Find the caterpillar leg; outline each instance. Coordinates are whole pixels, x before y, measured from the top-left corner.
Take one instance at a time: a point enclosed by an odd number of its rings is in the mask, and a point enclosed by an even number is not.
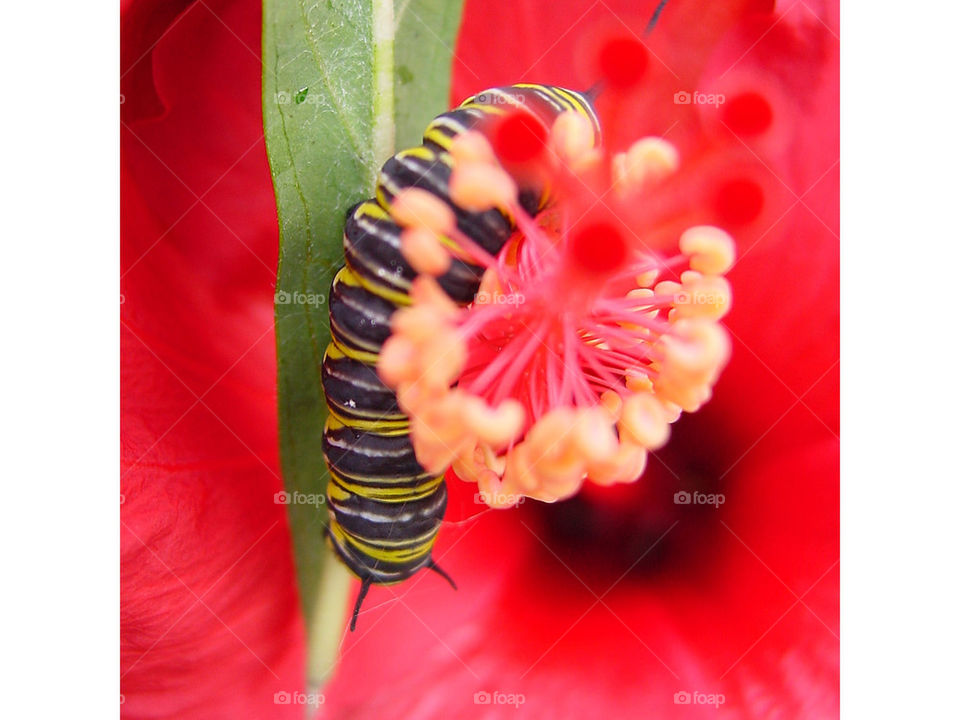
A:
[[[458,588],[455,582],[431,557],[427,563],[427,567],[435,572],[445,579],[451,586],[456,591]]]
[[[350,626],[350,630],[352,633],[355,629],[360,609],[367,595],[372,584],[371,579],[362,580],[361,588],[354,606]],[[456,584],[452,578],[431,558],[428,562],[427,567],[435,572],[445,579],[451,586],[454,590],[458,589]]]
[[[350,625],[350,630],[352,633],[355,629],[359,612],[363,602],[364,601],[372,583],[370,579],[363,579],[360,590],[354,608]]]

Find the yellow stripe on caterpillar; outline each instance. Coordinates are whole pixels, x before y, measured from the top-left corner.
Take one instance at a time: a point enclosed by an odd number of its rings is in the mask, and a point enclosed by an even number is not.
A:
[[[340,415],[331,407],[328,412],[327,425],[328,430],[334,430],[344,427],[366,431],[384,437],[394,437],[409,434],[409,419],[404,415],[381,416],[372,420],[349,418]]]
[[[425,498],[432,494],[435,489],[443,482],[443,476],[437,476],[428,482],[409,488],[376,488],[351,484],[331,471],[330,480],[345,491],[373,500],[377,500],[387,503],[404,503]]]
[[[365,543],[356,539],[351,535],[347,533],[337,524],[332,524],[330,528],[332,533],[341,541],[352,546],[366,555],[380,561],[399,564],[415,560],[429,554],[435,541],[435,534],[427,542],[410,549],[400,550],[394,550],[386,549]]]

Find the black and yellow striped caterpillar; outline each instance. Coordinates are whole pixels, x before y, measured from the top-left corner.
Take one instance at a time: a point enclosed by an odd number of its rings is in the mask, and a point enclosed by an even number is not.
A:
[[[534,114],[548,129],[559,114],[570,110],[587,117],[599,132],[597,117],[587,94],[546,85],[521,84],[484,91],[434,119],[424,133],[423,145],[397,153],[384,164],[377,181],[376,198],[359,203],[348,211],[344,230],[345,265],[333,279],[329,307],[332,340],[323,358],[322,381],[329,412],[322,443],[330,477],[327,492],[330,520],[326,535],[337,555],[362,582],[350,625],[354,630],[359,610],[371,584],[392,584],[405,580],[424,567],[434,570],[456,587],[451,578],[432,560],[431,552],[446,510],[447,492],[443,476],[428,473],[418,464],[409,434],[409,420],[400,409],[395,395],[378,377],[376,366],[381,348],[390,335],[390,317],[397,308],[409,303],[408,291],[416,274],[401,254],[401,227],[391,219],[391,201],[401,190],[412,187],[424,189],[447,203],[456,215],[458,229],[493,256],[499,252],[514,230],[513,220],[495,208],[482,212],[467,212],[450,201],[449,184],[454,161],[449,152],[453,139],[470,129],[484,131],[499,116],[518,109]],[[474,301],[484,268],[455,257],[448,271],[437,279],[446,294],[460,305]],[[519,202],[532,215],[546,202],[545,190],[521,186]]]

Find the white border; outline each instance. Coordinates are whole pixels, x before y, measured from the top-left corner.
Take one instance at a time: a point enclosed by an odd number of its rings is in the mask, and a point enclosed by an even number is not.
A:
[[[952,3],[881,4],[846,0],[841,5],[842,91],[842,219],[841,223],[842,313],[842,550],[841,599],[842,715],[849,718],[906,717],[944,717],[957,714],[958,570],[960,483],[956,454],[960,444],[958,376],[960,372],[960,283],[957,278],[960,255],[958,153],[960,12]]]
[[[0,715],[11,717],[68,716],[115,717],[119,709],[119,470],[118,466],[119,350],[119,43],[117,7],[113,3],[13,3],[5,7],[2,52],[4,205],[2,250],[3,336],[2,348],[3,476],[2,509],[4,684]]]

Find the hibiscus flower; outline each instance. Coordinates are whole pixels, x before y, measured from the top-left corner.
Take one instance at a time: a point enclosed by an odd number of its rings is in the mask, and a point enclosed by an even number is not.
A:
[[[182,3],[174,10],[168,3],[129,3],[122,16],[123,64],[121,120],[122,166],[121,336],[123,397],[121,407],[121,697],[126,717],[282,717],[284,708],[273,703],[274,692],[296,687],[303,674],[303,641],[285,509],[272,501],[280,487],[276,433],[276,376],[272,307],[277,255],[276,213],[264,151],[259,95],[260,10],[257,3]]]
[[[704,132],[734,143],[765,172],[751,178],[763,193],[753,212],[727,218],[740,255],[728,274],[736,302],[724,322],[732,340],[732,357],[707,406],[673,425],[671,443],[651,456],[641,482],[610,488],[587,486],[574,498],[553,505],[526,501],[515,510],[488,510],[462,521],[477,486],[451,480],[452,516],[433,553],[461,588],[455,596],[437,576],[418,576],[403,586],[371,589],[357,632],[343,640],[340,668],[323,692],[323,718],[510,717],[518,710],[532,716],[686,717],[716,706],[732,717],[831,717],[838,713],[838,463],[837,22],[835,5],[751,3],[717,24],[696,24],[697,7],[669,3],[649,41],[651,58],[696,85],[675,87],[676,93],[723,95],[731,101],[698,107]],[[302,691],[304,651],[284,507],[271,501],[281,486],[277,464],[272,304],[277,242],[273,201],[260,130],[258,4],[196,3],[163,13],[147,2],[128,4],[123,14],[123,332],[122,683],[125,717],[281,717],[304,708],[275,703],[275,693]],[[635,25],[634,3],[578,3],[467,3],[454,66],[454,100],[493,85],[534,80],[581,87],[579,60],[595,28]],[[626,128],[669,136],[671,109],[639,102],[616,109]],[[750,186],[728,189],[742,200]]]

